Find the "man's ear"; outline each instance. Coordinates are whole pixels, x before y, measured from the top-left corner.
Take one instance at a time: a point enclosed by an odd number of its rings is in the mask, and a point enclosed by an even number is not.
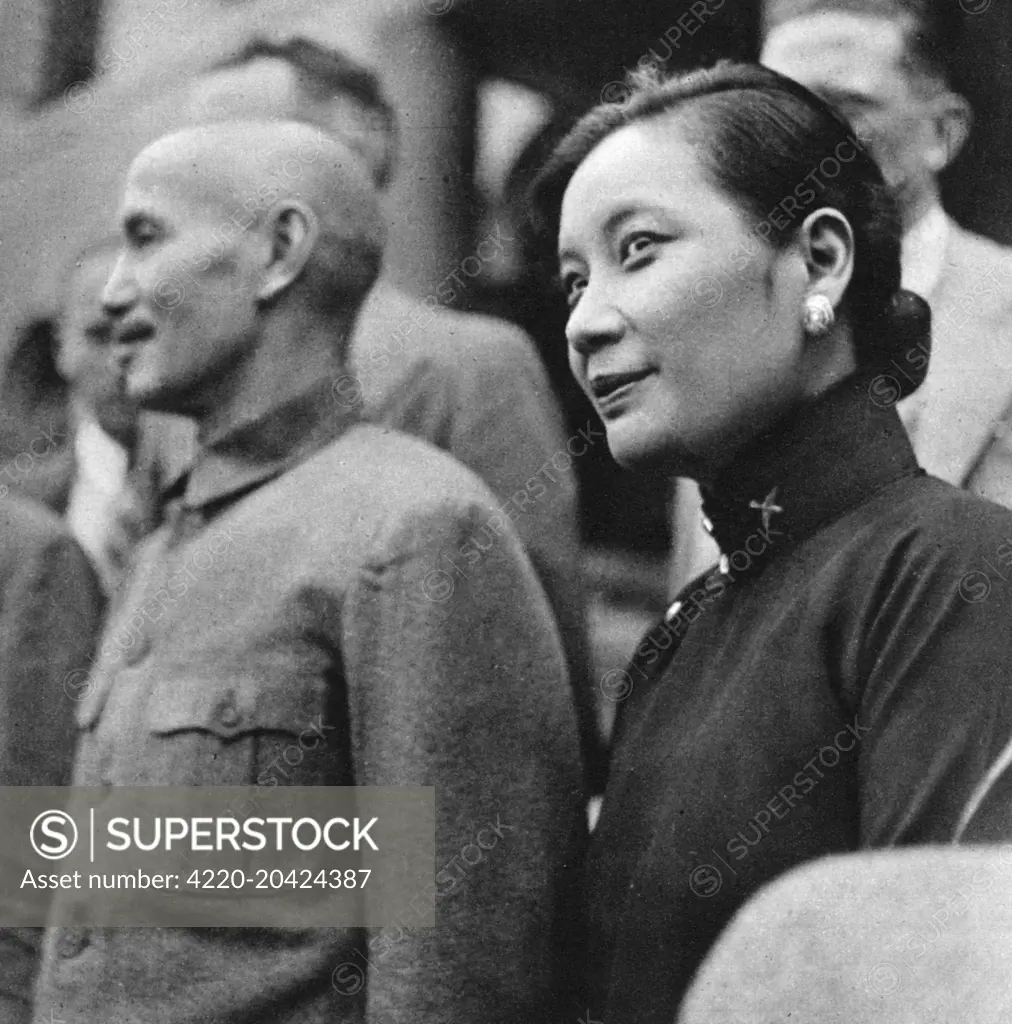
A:
[[[265,229],[270,249],[256,297],[262,302],[270,302],[298,279],[316,245],[320,230],[318,220],[313,210],[300,200],[286,200],[277,203],[270,213]]]
[[[823,294],[838,308],[851,279],[854,265],[854,241],[852,228],[847,219],[834,208],[824,207],[808,215],[799,229],[798,238],[808,276],[807,295]]]
[[[958,155],[968,138],[972,125],[972,109],[968,101],[962,96],[950,91],[946,91],[931,102],[929,114],[932,140],[925,154],[926,165],[935,174],[941,173]]]

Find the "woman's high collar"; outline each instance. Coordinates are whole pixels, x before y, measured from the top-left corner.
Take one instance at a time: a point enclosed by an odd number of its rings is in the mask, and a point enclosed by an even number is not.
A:
[[[867,378],[859,375],[848,379],[822,395],[789,420],[751,444],[711,486],[703,488],[703,505],[708,527],[726,558],[733,560],[736,553],[765,549],[771,556],[800,541],[866,500],[871,494],[895,480],[921,472],[895,407],[876,405]]]

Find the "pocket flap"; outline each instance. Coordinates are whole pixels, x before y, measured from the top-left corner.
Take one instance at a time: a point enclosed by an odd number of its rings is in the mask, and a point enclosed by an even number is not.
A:
[[[315,679],[245,675],[229,679],[192,676],[160,679],[152,689],[147,706],[147,723],[152,734],[165,735],[175,732],[198,730],[212,733],[224,740],[230,740],[245,733],[260,732],[277,732],[297,736],[319,719],[324,706],[322,681]]]

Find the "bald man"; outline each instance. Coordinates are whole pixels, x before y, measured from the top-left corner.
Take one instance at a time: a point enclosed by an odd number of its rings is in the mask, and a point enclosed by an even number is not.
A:
[[[436,865],[453,863],[474,827],[496,813],[517,835],[466,877],[437,875],[434,929],[402,929],[378,949],[362,929],[49,930],[45,945],[34,1020],[87,1024],[249,1024],[518,1022],[557,1019],[562,910],[583,830],[577,735],[563,656],[550,608],[518,539],[482,482],[452,459],[423,442],[361,422],[335,395],[355,317],[378,271],[384,235],[371,184],[356,155],[314,128],[294,123],[237,123],[190,130],[159,140],[134,160],[120,211],[125,242],[103,296],[128,394],[145,409],[189,415],[197,424],[200,451],[172,496],[166,522],[138,550],[134,577],[106,632],[85,699],[78,706],[77,784],[101,786],[154,785],[432,786],[436,792]],[[460,552],[484,528],[494,528],[497,541],[464,571]],[[361,986],[345,986],[336,968],[349,963],[369,965]],[[312,745],[300,740],[317,723]]]
[[[596,791],[604,787],[604,757],[594,709],[599,698],[590,677],[574,459],[586,454],[594,437],[567,434],[557,399],[531,338],[515,325],[500,319],[446,308],[468,288],[468,278],[455,269],[425,301],[398,288],[384,271],[365,302],[352,339],[349,373],[338,389],[341,400],[361,408],[366,419],[417,436],[445,450],[475,472],[498,498],[502,514],[514,524],[553,607],[567,655],[590,782]],[[266,116],[293,117],[319,124],[354,148],[365,159],[382,202],[394,181],[398,147],[398,120],[375,71],[352,56],[352,47],[337,51],[304,36],[277,40],[255,39],[231,60],[209,70],[194,82],[190,118],[201,122]],[[463,266],[501,257],[503,244],[497,230],[480,240]]]

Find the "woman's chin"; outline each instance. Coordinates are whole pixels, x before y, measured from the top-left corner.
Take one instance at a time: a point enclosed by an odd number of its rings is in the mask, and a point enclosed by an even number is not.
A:
[[[683,461],[679,456],[677,448],[672,445],[670,438],[653,429],[643,429],[643,425],[626,424],[620,421],[607,425],[607,442],[612,456],[619,466],[629,471],[645,473],[662,473],[672,476],[683,475],[680,467]]]

